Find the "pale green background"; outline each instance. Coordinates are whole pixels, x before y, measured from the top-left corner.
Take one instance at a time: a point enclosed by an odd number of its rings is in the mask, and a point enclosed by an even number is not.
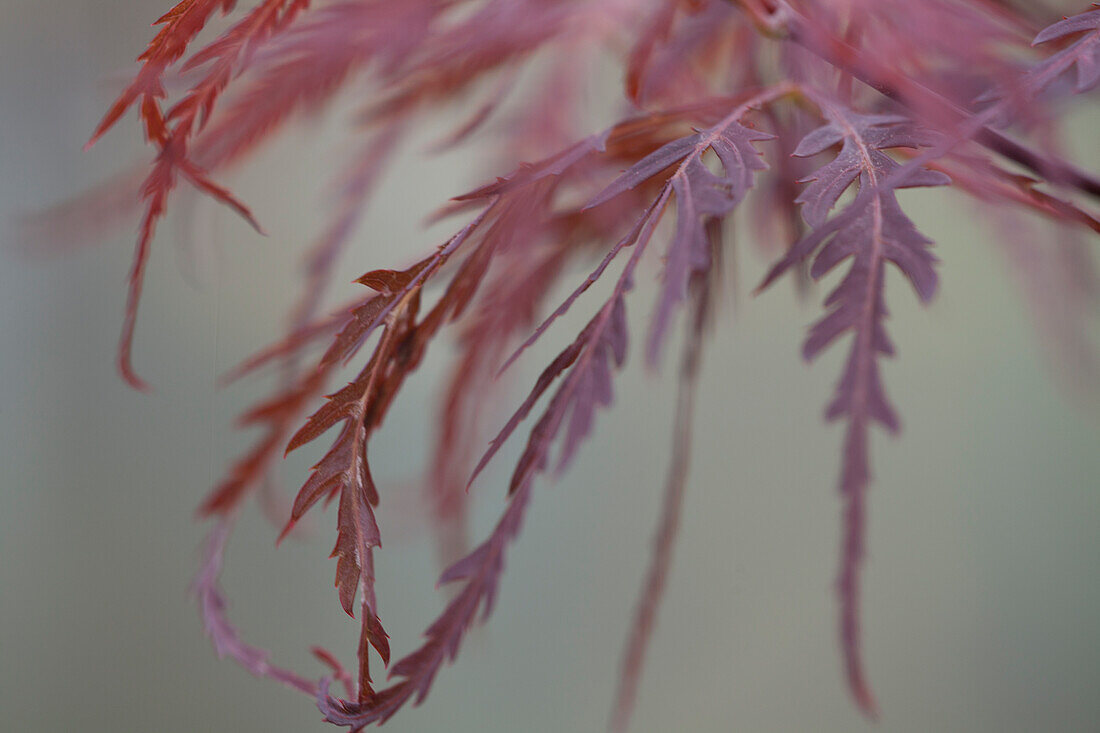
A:
[[[1003,259],[971,208],[922,192],[904,200],[943,258],[941,295],[927,312],[896,279],[889,295],[900,358],[885,367],[885,379],[906,425],[898,441],[876,435],[864,612],[868,669],[884,713],[876,728],[859,718],[842,686],[832,587],[841,509],[834,488],[842,430],[819,419],[842,360],[839,348],[808,368],[797,358],[802,332],[819,312],[820,293],[799,307],[785,283],[758,299],[746,297],[764,265],[752,250],[742,250],[741,295],[729,299],[704,369],[693,467],[682,536],[635,718],[634,731],[1092,731],[1100,718],[1100,534],[1100,437],[1095,416],[1052,382]],[[59,258],[35,261],[2,251],[0,301],[0,731],[325,731],[312,701],[216,660],[186,590],[204,531],[193,511],[217,474],[246,442],[229,424],[259,387],[213,391],[214,376],[276,335],[294,285],[295,254],[319,227],[328,177],[339,163],[340,119],[276,145],[249,173],[228,177],[272,234],[263,241],[225,211],[200,203],[197,236],[213,236],[218,265],[198,288],[187,285],[174,246],[182,216],[170,219],[157,240],[139,325],[136,362],[156,390],[149,396],[127,390],[112,370],[133,228]],[[616,408],[598,417],[596,433],[564,480],[539,483],[523,535],[511,553],[497,610],[489,626],[469,637],[456,666],[442,671],[427,704],[389,723],[390,731],[599,731],[606,722],[623,636],[648,552],[669,443],[672,375],[646,376],[633,358],[616,385]],[[122,77],[166,3],[0,0],[0,216],[3,220],[82,189],[142,155],[131,118],[90,153],[79,151]],[[313,539],[272,549],[274,531],[252,512],[232,544],[225,582],[247,639],[273,647],[277,661],[316,671],[305,651],[315,642],[345,653],[355,637],[331,590],[331,511],[317,524]],[[341,275],[341,284],[372,267],[400,264],[437,243],[412,225],[427,208],[484,177],[475,155],[437,166],[419,161],[378,198],[375,216]],[[397,655],[408,651],[441,606],[431,543],[410,518],[412,501],[384,498],[378,590]],[[373,455],[384,495],[406,489],[429,444],[441,349],[403,396]],[[505,462],[477,490],[476,531],[483,534],[501,508]],[[1078,125],[1087,161],[1098,164],[1095,115]],[[287,483],[303,478],[305,457],[288,466]],[[572,332],[556,328],[542,353],[564,342]],[[540,362],[533,356],[518,383],[525,385]],[[648,312],[643,300],[630,307],[636,323]]]

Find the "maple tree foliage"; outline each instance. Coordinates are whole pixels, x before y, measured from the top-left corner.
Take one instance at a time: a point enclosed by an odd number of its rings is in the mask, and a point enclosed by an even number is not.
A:
[[[92,134],[91,145],[134,109],[155,156],[138,187],[131,175],[47,214],[58,228],[111,211],[141,212],[118,356],[119,372],[134,387],[145,387],[133,365],[137,312],[155,233],[181,180],[258,226],[245,203],[211,176],[245,159],[295,117],[318,112],[340,92],[365,93],[331,221],[308,251],[305,284],[283,340],[259,352],[229,375],[237,379],[271,363],[286,367],[272,394],[241,418],[264,431],[201,505],[216,522],[195,588],[215,648],[250,670],[313,696],[328,721],[354,729],[386,721],[408,703],[423,701],[443,664],[455,658],[469,628],[493,610],[509,546],[517,539],[537,479],[552,466],[565,469],[613,399],[613,380],[628,358],[633,327],[628,304],[640,262],[660,261],[660,286],[643,342],[646,362],[658,366],[675,322],[687,320],[672,457],[652,558],[628,638],[611,728],[626,730],[669,569],[687,478],[694,397],[707,326],[717,320],[712,302],[734,213],[747,207],[772,265],[758,292],[790,272],[802,287],[845,267],[802,345],[807,361],[848,336],[848,356],[824,416],[846,422],[838,485],[844,504],[838,583],[840,643],[848,685],[858,708],[871,717],[878,711],[862,661],[859,594],[871,469],[869,437],[873,423],[897,433],[901,422],[887,395],[881,361],[896,351],[885,329],[887,269],[903,274],[922,303],[933,301],[939,279],[931,241],[902,208],[905,188],[951,186],[985,205],[1032,213],[1096,239],[1100,180],[1059,153],[1059,123],[1065,107],[1100,86],[1100,8],[1066,6],[1064,19],[1045,3],[981,0],[261,0],[240,11],[235,0],[183,0],[156,21],[159,30],[137,61],[140,66]],[[457,588],[419,646],[392,663],[375,586],[374,557],[384,535],[374,512],[386,491],[373,480],[368,448],[409,376],[444,332],[454,333],[458,349],[444,396],[428,478],[434,518],[441,534],[463,537],[466,493],[501,449],[529,421],[502,515],[489,536],[444,569],[439,582]],[[246,499],[261,489],[280,456],[332,433],[335,438],[300,489],[285,521],[284,535],[319,503],[337,502],[336,583],[339,604],[361,624],[355,673],[347,673],[331,652],[314,650],[329,675],[312,676],[275,667],[230,624],[218,579],[228,535]],[[401,141],[423,120],[451,113],[468,110],[439,148],[464,144],[508,114],[496,143],[507,175],[452,200],[437,216],[463,220],[454,235],[404,269],[373,269],[357,279],[367,292],[329,315],[319,312],[333,268]],[[482,404],[499,376],[601,280],[608,293],[578,334],[559,351],[503,425],[489,425]],[[1022,268],[1022,278],[1075,278],[1054,310],[1064,330],[1095,302],[1087,249],[1053,246],[1041,255],[1051,266]],[[594,134],[580,123],[588,67],[611,54],[622,67],[621,117]],[[597,264],[559,305],[547,300],[577,262]],[[389,668],[389,682],[379,688],[370,674],[372,654]],[[1088,354],[1087,336],[1070,328],[1058,340]],[[352,363],[359,369],[343,387],[335,383]]]

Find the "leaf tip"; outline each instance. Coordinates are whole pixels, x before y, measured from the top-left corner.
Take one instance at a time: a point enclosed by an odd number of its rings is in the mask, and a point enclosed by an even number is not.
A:
[[[880,718],[880,711],[871,689],[863,679],[853,681],[851,692],[860,711],[864,716],[872,722],[877,722]]]
[[[121,377],[132,388],[140,392],[147,393],[151,393],[151,386],[135,372],[132,366],[129,349],[120,350],[117,360],[117,368]]]
[[[291,518],[285,525],[276,539],[275,546],[279,547],[283,541],[294,529],[297,523],[297,519]]]

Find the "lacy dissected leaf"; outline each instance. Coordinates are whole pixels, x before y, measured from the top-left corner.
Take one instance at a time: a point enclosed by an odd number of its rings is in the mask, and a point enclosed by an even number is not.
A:
[[[652,152],[617,178],[588,203],[588,207],[599,206],[637,186],[673,165],[679,166],[668,180],[664,195],[671,189],[676,199],[676,228],[665,260],[660,298],[651,322],[646,352],[650,364],[657,364],[674,307],[682,303],[687,291],[687,285],[695,274],[707,272],[711,266],[707,228],[718,225],[733,212],[755,182],[755,174],[767,167],[753,143],[774,139],[772,135],[739,124],[749,110],[790,93],[790,88],[779,85],[751,97],[713,127],[671,142]],[[723,173],[714,174],[702,159],[707,150],[714,152]]]
[[[721,163],[725,175],[713,174],[698,153],[692,155],[671,182],[677,200],[677,223],[675,233],[667,254],[660,299],[654,315],[647,343],[647,359],[655,364],[659,356],[673,308],[684,300],[690,279],[697,273],[705,273],[711,266],[710,241],[707,232],[708,223],[723,221],[741,202],[753,184],[755,173],[768,168],[752,143],[772,139],[771,135],[747,128],[733,121],[710,132],[706,139]]]
[[[694,274],[708,271],[710,264],[710,251],[707,227],[728,217],[743,199],[753,184],[755,173],[768,168],[752,143],[773,139],[773,136],[744,126],[739,122],[750,108],[786,93],[786,88],[778,87],[753,97],[712,128],[673,141],[648,155],[621,175],[590,202],[587,207],[599,206],[648,180],[674,165],[678,168],[668,179],[666,186],[675,194],[677,205],[677,226],[668,250],[663,275],[664,282],[647,341],[647,360],[654,365],[659,357],[665,333],[674,308],[684,299],[689,281]],[[714,151],[724,174],[713,174],[702,158],[707,150]]]
[[[529,499],[531,484],[527,483],[511,497],[509,505],[488,539],[468,555],[454,564],[441,575],[440,584],[465,581],[464,586],[451,600],[443,612],[425,632],[426,640],[419,648],[394,663],[390,675],[401,679],[365,700],[354,702],[332,697],[329,693],[329,681],[324,680],[320,683],[317,696],[318,705],[328,722],[357,730],[372,723],[383,723],[410,701],[419,704],[427,695],[436,675],[444,662],[455,659],[466,631],[477,621],[479,609],[484,620],[491,612],[504,566],[504,554],[508,545],[518,534]]]
[[[852,115],[841,123],[831,123],[816,129],[803,138],[793,154],[798,157],[812,157],[838,144],[842,146],[836,158],[804,181],[809,183],[796,201],[802,206],[803,217],[812,228],[821,226],[841,195],[867,171],[869,185],[877,185],[899,170],[900,165],[883,151],[897,147],[916,148],[933,144],[937,139],[929,133],[918,129],[905,118],[897,115]],[[891,183],[892,188],[938,185],[948,182],[943,174],[917,167],[900,180]]]
[[[1031,71],[1030,78],[1037,86],[1044,86],[1072,68],[1076,67],[1075,91],[1079,93],[1089,91],[1100,83],[1100,8],[1067,18],[1048,27],[1035,37],[1033,45],[1043,44],[1082,33],[1072,44],[1043,61]]]
[[[138,104],[147,139],[159,149],[154,166],[142,185],[142,196],[146,203],[133,260],[122,335],[119,343],[118,364],[121,375],[135,388],[144,389],[147,384],[136,375],[131,356],[136,320],[151,243],[159,220],[164,215],[168,198],[180,175],[201,191],[231,208],[260,230],[248,208],[226,189],[212,181],[206,171],[190,158],[188,150],[192,137],[205,125],[218,99],[245,59],[254,49],[287,24],[309,4],[300,0],[266,0],[255,7],[246,17],[193,57],[189,65],[209,67],[183,98],[164,113],[160,102],[166,95],[162,76],[181,59],[212,15],[219,11],[227,14],[235,7],[235,0],[184,0],[156,22],[164,26],[138,60],[143,65],[134,80],[122,93],[96,129],[87,145],[93,145],[133,104]]]
[[[338,437],[297,494],[284,535],[321,499],[339,496],[337,540],[332,555],[337,558],[336,584],[341,605],[349,615],[353,615],[357,590],[361,600],[361,646],[359,656],[359,699],[372,695],[367,646],[375,648],[385,664],[389,661],[389,640],[378,618],[374,589],[373,550],[382,542],[373,509],[380,499],[371,475],[367,454],[368,437],[381,423],[403,379],[417,364],[424,347],[414,345],[421,288],[428,277],[439,269],[483,219],[479,217],[430,256],[403,271],[375,270],[363,275],[358,281],[378,292],[354,309],[319,363],[317,372],[324,373],[352,356],[379,327],[383,332],[369,362],[354,380],[331,396],[288,441],[287,452],[306,444],[338,425],[342,425]]]
[[[929,240],[919,233],[897,203],[895,189],[904,187],[944,185],[950,181],[943,174],[921,168],[904,169],[882,150],[897,147],[917,147],[930,139],[903,118],[889,115],[861,115],[834,104],[823,105],[830,122],[806,135],[794,153],[801,157],[813,156],[840,144],[837,156],[812,176],[800,199],[805,220],[813,229],[766,275],[763,288],[798,261],[814,255],[811,276],[818,279],[846,260],[851,260],[849,271],[824,302],[829,312],[811,328],[803,347],[805,359],[812,359],[843,334],[854,334],[849,356],[826,415],[827,419],[847,418],[848,427],[842,461],[840,488],[846,499],[845,529],[838,586],[841,604],[841,633],[849,685],[860,707],[873,716],[876,706],[866,682],[860,652],[858,594],[859,566],[863,553],[864,498],[870,475],[866,435],[871,422],[877,422],[892,432],[898,430],[899,422],[882,386],[877,358],[894,354],[893,346],[885,332],[884,280],[886,263],[892,263],[908,278],[921,300],[927,302],[934,294],[937,281]],[[858,181],[858,194],[840,213],[827,220],[828,214],[845,190]]]
[[[372,426],[368,413],[370,401],[382,399],[383,372],[380,365],[386,365],[391,360],[395,341],[405,336],[404,327],[395,325],[387,329],[370,362],[357,379],[330,397],[291,440],[288,450],[310,441],[340,422],[344,424],[334,444],[318,464],[296,497],[285,533],[321,498],[339,495],[337,542],[332,553],[337,559],[336,582],[342,607],[352,616],[357,590],[362,594],[361,613],[362,639],[377,650],[384,662],[388,662],[389,652],[388,642],[378,619],[374,597],[373,549],[380,545],[381,539],[374,512],[379,499],[370,471],[367,454],[367,437]],[[359,696],[372,693],[366,653],[360,656]]]
[[[166,71],[184,55],[193,39],[200,33],[212,15],[218,12],[229,13],[235,5],[237,0],[182,0],[153,24],[163,26],[138,59],[143,66],[135,78],[120,95],[97,127],[88,144],[92,144],[111,128],[128,109],[140,101],[140,111],[148,139],[162,143],[167,135],[164,116],[158,101],[166,95],[162,78]]]

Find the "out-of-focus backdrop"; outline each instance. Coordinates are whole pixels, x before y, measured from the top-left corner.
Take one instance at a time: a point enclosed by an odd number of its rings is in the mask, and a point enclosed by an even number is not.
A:
[[[787,283],[756,299],[747,295],[764,264],[750,247],[739,253],[741,290],[725,298],[721,326],[707,353],[682,535],[632,730],[649,731],[1090,731],[1100,719],[1100,433],[1097,410],[1053,379],[994,229],[965,204],[932,191],[905,196],[904,205],[938,243],[943,291],[927,311],[896,281],[889,294],[899,358],[885,366],[885,378],[906,425],[899,440],[876,435],[864,606],[867,665],[884,714],[876,728],[859,717],[842,686],[832,582],[838,550],[840,502],[834,490],[841,432],[820,419],[843,355],[836,349],[810,367],[797,356],[804,327],[819,313],[820,290],[799,305]],[[313,702],[216,659],[187,590],[205,530],[194,510],[212,482],[250,438],[231,429],[233,417],[262,391],[260,383],[215,390],[215,377],[278,334],[296,286],[297,255],[320,227],[346,115],[299,127],[229,181],[271,233],[264,239],[209,202],[181,203],[158,234],[138,327],[136,362],[155,390],[145,395],[126,389],[113,370],[134,222],[98,243],[77,232],[49,257],[20,255],[12,239],[14,217],[69,196],[148,157],[131,116],[88,154],[82,147],[167,4],[145,0],[0,0],[0,214],[6,245],[0,252],[0,727],[4,731],[325,731]],[[647,375],[634,358],[616,385],[616,407],[599,415],[595,435],[565,478],[539,483],[524,532],[511,553],[496,613],[440,675],[428,702],[387,724],[391,731],[597,731],[606,723],[624,634],[648,555],[668,451],[673,374]],[[233,620],[280,662],[321,673],[307,649],[317,642],[349,658],[355,635],[332,591],[331,511],[304,538],[274,549],[275,530],[254,510],[232,540],[225,577]],[[409,650],[443,603],[432,542],[415,516],[415,473],[430,445],[442,359],[434,358],[402,397],[374,455],[384,495],[378,591],[396,655]],[[441,167],[414,154],[405,174],[384,187],[339,279],[342,286],[367,269],[400,264],[436,243],[416,226],[423,213],[490,174],[477,154],[450,156]],[[474,535],[485,533],[502,505],[507,455],[475,490]],[[1074,118],[1083,164],[1100,164],[1095,111]],[[282,472],[289,492],[303,479],[308,461],[299,458]],[[522,389],[540,363],[535,357],[513,384]],[[570,335],[552,331],[547,350]]]

